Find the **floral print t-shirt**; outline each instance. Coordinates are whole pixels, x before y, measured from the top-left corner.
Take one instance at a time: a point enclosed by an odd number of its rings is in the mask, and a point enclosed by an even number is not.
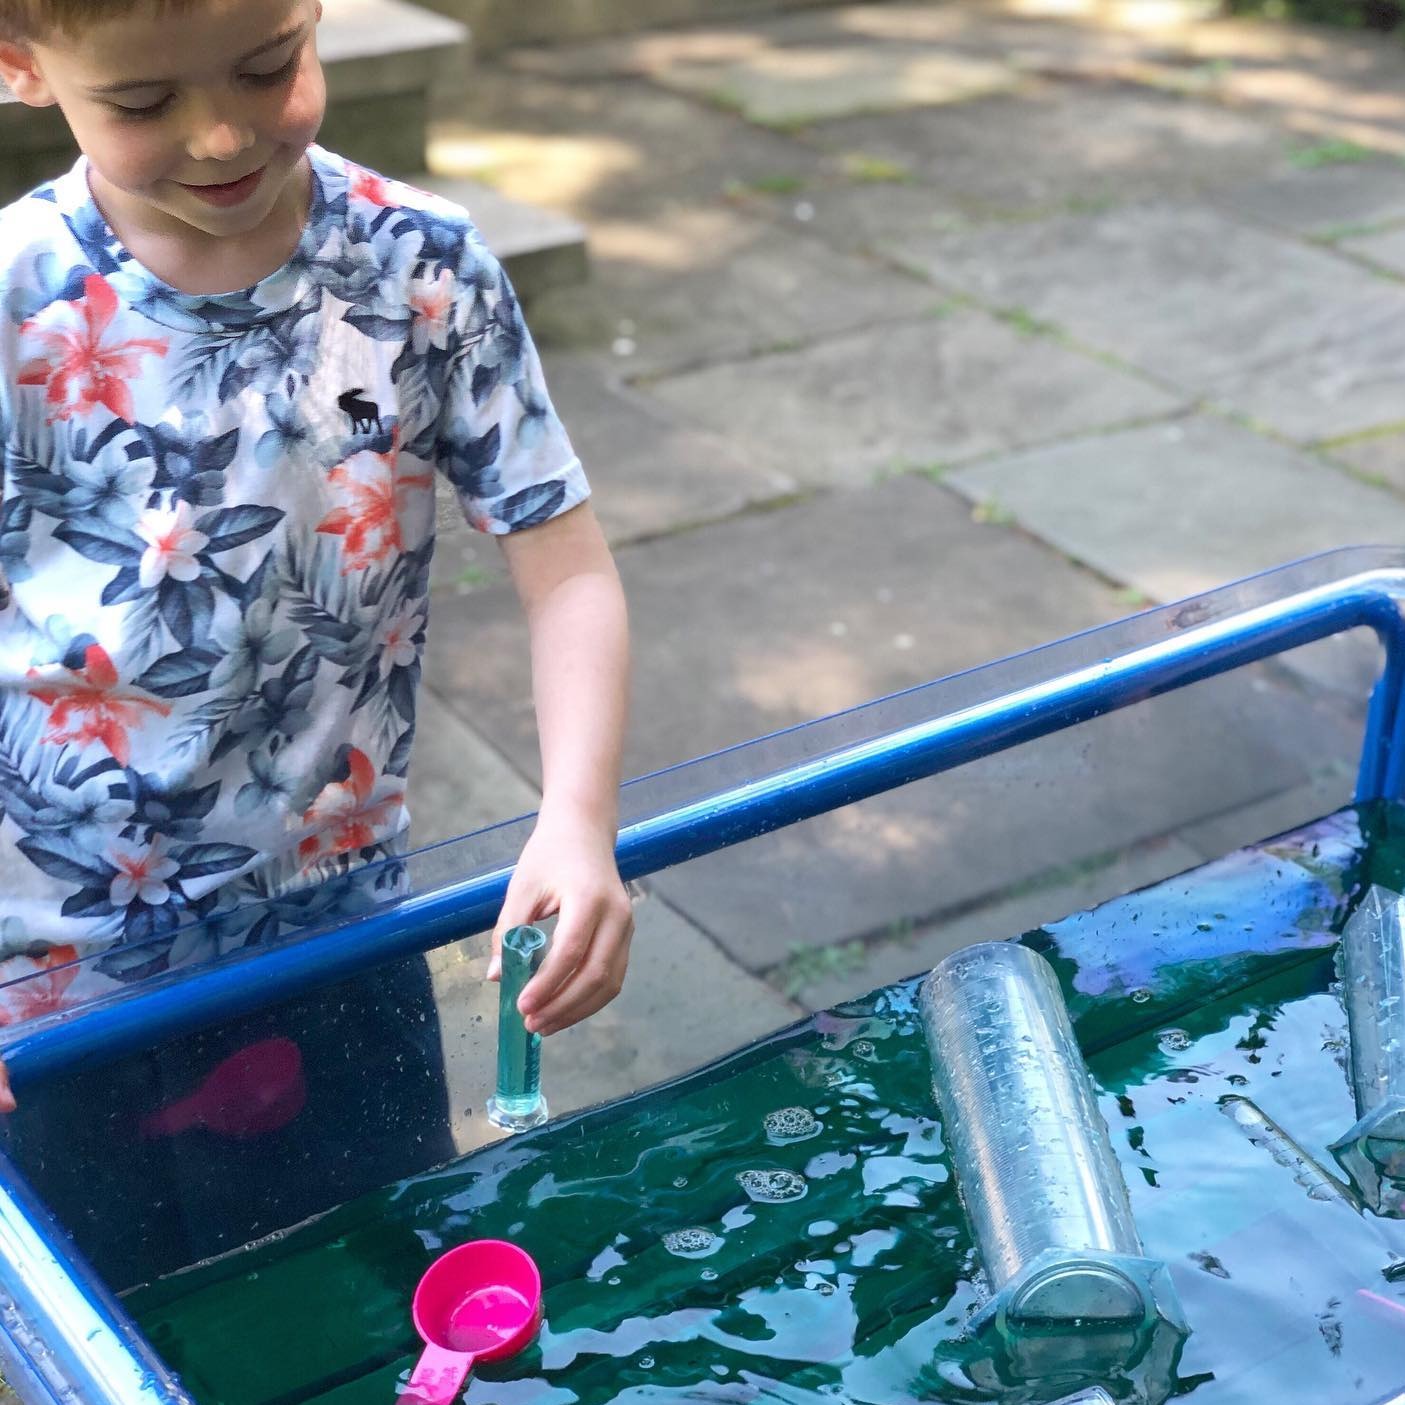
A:
[[[496,534],[531,526],[575,506],[589,494],[583,472],[547,397],[538,360],[506,277],[461,209],[313,147],[311,215],[291,261],[252,288],[224,295],[184,295],[152,276],[123,248],[90,198],[85,162],[0,213],[0,982],[50,969],[8,1001],[0,986],[0,1023],[75,997],[73,956],[106,951],[76,978],[97,988],[200,955],[199,943],[151,939],[246,902],[300,889],[380,853],[409,822],[403,803],[427,615],[436,469],[448,479],[473,525]]]

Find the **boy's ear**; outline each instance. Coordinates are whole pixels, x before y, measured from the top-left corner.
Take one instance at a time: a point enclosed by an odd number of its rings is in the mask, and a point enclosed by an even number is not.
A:
[[[32,49],[23,42],[0,40],[0,77],[20,101],[32,107],[54,106],[56,99],[38,66]]]

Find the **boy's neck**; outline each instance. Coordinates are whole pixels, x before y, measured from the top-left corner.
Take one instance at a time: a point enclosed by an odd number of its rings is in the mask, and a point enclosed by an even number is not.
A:
[[[305,155],[271,212],[258,228],[240,236],[215,236],[195,228],[157,208],[135,200],[106,182],[93,166],[88,167],[89,191],[118,240],[141,265],[181,293],[211,295],[248,288],[284,266],[298,246],[310,211],[312,174],[309,160]]]

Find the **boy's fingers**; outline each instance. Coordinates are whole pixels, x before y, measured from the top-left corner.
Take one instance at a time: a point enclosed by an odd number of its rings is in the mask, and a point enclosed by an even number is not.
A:
[[[589,916],[589,909],[584,916],[579,910],[563,908],[545,958],[540,968],[528,984],[518,1002],[519,1010],[526,1016],[534,1015],[554,998],[586,955],[594,923]]]
[[[8,1071],[4,1063],[0,1060],[0,1114],[15,1112],[17,1105],[10,1086]]]
[[[521,891],[514,880],[510,885],[491,938],[491,954],[486,976],[487,980],[496,981],[500,979],[502,941],[505,934],[514,927],[537,920],[542,902],[540,895],[530,903],[521,895]]]
[[[544,1035],[554,1034],[593,1014],[614,999],[622,988],[626,972],[633,927],[632,917],[607,919],[596,933],[589,956],[573,972],[570,979],[554,998],[535,1012],[530,1023]]]

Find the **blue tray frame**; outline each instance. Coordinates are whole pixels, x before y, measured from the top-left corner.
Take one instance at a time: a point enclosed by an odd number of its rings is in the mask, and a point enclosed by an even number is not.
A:
[[[1357,547],[1323,554],[1169,605],[632,782],[621,792],[626,818],[617,845],[620,872],[629,880],[1090,720],[1094,717],[1347,631],[1369,628],[1383,647],[1383,663],[1368,706],[1355,793],[1358,800],[1405,798],[1405,549]],[[512,864],[498,863],[350,922],[335,924],[248,957],[180,971],[110,999],[10,1030],[0,1043],[18,1093],[85,1063],[110,1059],[413,953],[425,951],[490,927],[506,892]],[[195,1405],[80,1256],[12,1163],[0,1155],[0,1363],[26,1405]],[[1405,1405],[1404,1390],[1378,1405]]]

